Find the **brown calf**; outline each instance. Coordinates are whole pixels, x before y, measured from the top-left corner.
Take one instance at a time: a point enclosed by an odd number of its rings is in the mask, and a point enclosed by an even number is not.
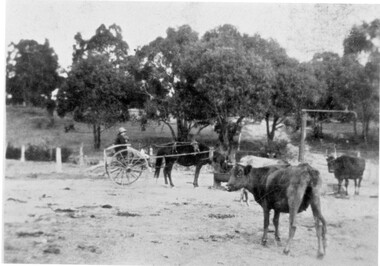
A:
[[[275,237],[276,241],[280,241],[279,231],[278,230],[280,213],[289,213],[289,238],[283,253],[288,254],[290,250],[290,245],[296,230],[296,214],[307,209],[310,204],[311,206],[314,218],[316,231],[318,240],[318,257],[323,258],[326,247],[326,222],[321,212],[320,201],[320,190],[322,182],[318,171],[307,164],[302,164],[298,166],[270,166],[254,168],[250,165],[245,166],[237,165],[232,169],[230,178],[227,184],[228,191],[234,191],[245,188],[252,193],[256,201],[262,206],[264,213],[264,231],[261,244],[266,245],[270,214],[270,210],[273,209],[274,213],[273,223],[275,227]]]

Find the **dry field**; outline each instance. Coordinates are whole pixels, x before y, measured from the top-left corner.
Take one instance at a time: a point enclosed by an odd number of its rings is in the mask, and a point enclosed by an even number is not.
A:
[[[317,242],[311,210],[300,214],[293,247],[289,256],[282,255],[282,250],[288,234],[288,214],[283,214],[280,219],[281,246],[276,246],[273,233],[270,234],[267,248],[261,245],[263,218],[261,207],[250,197],[250,207],[239,202],[239,193],[212,189],[213,181],[212,167],[204,167],[201,171],[198,188],[192,188],[194,168],[175,167],[173,174],[174,189],[164,185],[162,176],[156,181],[152,172],[146,171],[138,181],[127,187],[119,187],[103,176],[71,164],[63,164],[63,173],[55,173],[55,163],[6,160],[3,184],[3,263],[59,264],[118,264],[151,265],[378,265],[378,152],[375,147],[376,159],[368,159],[360,195],[354,197],[352,181],[349,187],[350,198],[337,198],[331,194],[333,185],[337,183],[332,174],[327,173],[326,161],[322,154],[312,154],[310,148],[306,155],[306,160],[321,172],[323,180],[322,211],[327,221],[328,237],[327,254],[323,260],[316,260]],[[78,148],[84,142],[86,156],[99,156],[100,152],[95,153],[92,149],[91,129],[84,124],[75,124],[76,132],[64,133],[63,126],[68,121],[57,118],[55,128],[36,128],[34,121],[44,115],[43,110],[35,109],[7,107],[6,139],[16,146],[29,143]],[[164,126],[151,125],[142,133],[137,125],[122,124],[129,129],[130,136],[136,145],[140,142],[157,141],[157,137],[170,137]],[[265,137],[265,126],[253,125],[243,128],[242,140],[259,139]],[[117,127],[102,133],[102,148],[112,143]],[[215,133],[209,129],[202,131],[202,139],[216,139]],[[276,137],[288,138],[284,132],[279,132]]]
[[[354,197],[352,183],[349,187],[350,198],[337,198],[331,194],[335,181],[332,174],[328,174],[323,156],[308,154],[307,160],[320,171],[323,179],[322,211],[327,221],[328,237],[327,254],[323,260],[316,259],[317,242],[311,210],[301,213],[291,253],[287,256],[282,254],[288,231],[288,214],[283,214],[280,219],[281,246],[276,246],[273,233],[269,235],[268,247],[263,247],[260,243],[262,233],[263,217],[261,208],[250,195],[250,207],[238,202],[239,193],[211,189],[213,182],[211,166],[203,168],[199,180],[200,188],[193,189],[192,184],[194,169],[177,167],[173,172],[174,188],[165,186],[162,176],[156,181],[147,170],[140,179],[129,187],[120,188],[105,177],[88,172],[74,165],[64,164],[62,173],[55,173],[55,165],[51,163],[22,162],[11,160],[6,161],[5,178],[3,182],[4,263],[63,264],[118,264],[149,265],[370,265],[377,265],[378,243],[378,162],[370,162],[365,173],[360,195]]]

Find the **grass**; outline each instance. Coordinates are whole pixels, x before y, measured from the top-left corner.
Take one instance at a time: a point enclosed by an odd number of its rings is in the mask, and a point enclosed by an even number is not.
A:
[[[82,143],[84,148],[84,154],[90,157],[101,157],[103,149],[111,145],[115,139],[118,128],[123,125],[127,130],[133,147],[138,149],[156,145],[172,141],[171,133],[165,124],[159,124],[154,121],[149,121],[145,131],[142,131],[138,123],[127,122],[118,124],[113,127],[103,131],[101,135],[101,149],[96,151],[93,147],[93,142],[92,127],[82,123],[75,123],[75,130],[65,133],[64,126],[73,121],[71,117],[61,118],[57,116],[53,117],[55,122],[53,126],[48,125],[47,113],[45,109],[32,107],[14,106],[6,106],[6,143],[10,143],[15,148],[30,144],[35,145],[44,145],[48,147],[64,147],[72,149],[75,154],[79,154],[79,150]],[[352,141],[347,142],[340,139],[343,134],[345,140],[351,138],[353,134],[352,124],[332,123],[325,123],[323,127],[323,132],[326,136],[322,142],[318,140],[309,140],[308,143],[315,152],[324,153],[327,148],[331,149],[334,143],[338,143],[338,149],[356,152],[361,151],[362,155],[378,158],[379,145],[378,140],[378,125],[374,125],[372,132],[372,137],[370,145],[366,145],[362,142],[356,143]],[[202,130],[198,140],[210,145],[215,145],[217,142],[217,134],[212,130],[212,126]],[[292,144],[298,146],[299,141],[299,132],[293,134]],[[259,140],[253,138],[251,147],[255,147],[254,143],[265,139],[265,135]],[[361,132],[361,126],[358,122],[358,132]],[[247,143],[244,147],[248,147]]]
[[[84,154],[90,157],[101,157],[104,148],[112,145],[116,136],[119,127],[124,126],[127,130],[132,146],[138,149],[165,143],[172,141],[171,133],[167,126],[163,123],[159,124],[154,121],[149,121],[145,131],[142,131],[138,123],[129,122],[121,123],[103,131],[101,135],[101,145],[100,150],[93,149],[93,140],[92,127],[86,124],[74,122],[76,130],[65,133],[64,126],[72,122],[72,117],[61,118],[54,115],[54,126],[48,126],[47,111],[44,109],[32,107],[14,106],[6,106],[6,143],[10,143],[14,147],[20,147],[23,145],[41,145],[51,147],[66,147],[72,149],[74,153],[79,154],[79,150],[82,143],[84,148]],[[209,144],[215,142],[217,135],[210,128],[203,130],[199,140]],[[40,122],[46,120],[44,124]]]

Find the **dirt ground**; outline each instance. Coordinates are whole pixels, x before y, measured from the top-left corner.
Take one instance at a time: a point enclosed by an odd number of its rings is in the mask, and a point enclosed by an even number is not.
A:
[[[202,168],[199,181],[200,187],[195,189],[192,185],[194,170],[178,167],[173,172],[174,189],[165,185],[161,174],[158,180],[153,179],[153,173],[146,171],[138,181],[131,185],[123,188],[116,185],[106,177],[87,172],[77,166],[64,164],[62,173],[55,173],[55,164],[45,163],[20,162],[11,160],[6,161],[5,177],[3,183],[4,263],[60,264],[118,264],[151,265],[377,265],[378,245],[378,162],[368,163],[360,194],[354,197],[352,181],[349,187],[349,198],[338,198],[331,194],[333,185],[337,181],[328,172],[323,156],[308,157],[308,161],[320,171],[323,179],[322,211],[327,221],[328,239],[327,254],[323,260],[316,259],[317,241],[311,210],[299,214],[298,225],[290,255],[286,256],[282,252],[288,233],[288,214],[282,214],[280,220],[281,246],[276,245],[273,233],[269,234],[268,245],[264,248],[260,243],[262,234],[263,216],[261,208],[249,195],[250,206],[239,203],[239,192],[228,192],[209,188],[213,185],[212,167]]]

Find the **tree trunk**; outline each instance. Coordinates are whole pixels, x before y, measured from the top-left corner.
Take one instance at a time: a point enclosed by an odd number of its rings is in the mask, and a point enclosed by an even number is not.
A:
[[[222,118],[220,123],[219,121],[220,126],[219,139],[220,144],[222,145],[223,149],[228,151],[228,153],[230,153],[232,149],[233,142],[233,138],[238,131],[239,130],[241,130],[241,123],[245,116],[241,116],[237,121],[233,123],[231,121],[230,124],[227,120],[223,119]]]
[[[188,141],[189,130],[188,126],[188,122],[184,119],[177,118],[177,140],[181,142],[185,142]]]
[[[363,137],[366,144],[368,143],[369,129],[370,121],[371,120],[367,117],[363,119]]]
[[[270,123],[269,118],[270,120],[270,116],[268,113],[265,118],[266,123],[267,137],[268,144],[269,144],[274,141],[275,134],[277,123],[279,119],[278,117],[274,117],[273,120],[272,125],[270,128]]]
[[[223,148],[223,149],[228,151],[227,154],[230,154],[231,149],[232,149],[229,136],[228,123],[229,122],[226,122],[221,125],[221,137],[220,135],[219,140],[221,140],[221,144]]]
[[[353,121],[353,125],[354,137],[356,140],[357,136],[357,122],[356,117]]]
[[[100,125],[94,124],[93,127],[94,146],[95,151],[100,149],[101,139]]]
[[[176,139],[176,135],[174,130],[170,123],[171,122],[164,121],[162,120],[160,121],[167,125],[171,133],[173,141],[177,140]]]

